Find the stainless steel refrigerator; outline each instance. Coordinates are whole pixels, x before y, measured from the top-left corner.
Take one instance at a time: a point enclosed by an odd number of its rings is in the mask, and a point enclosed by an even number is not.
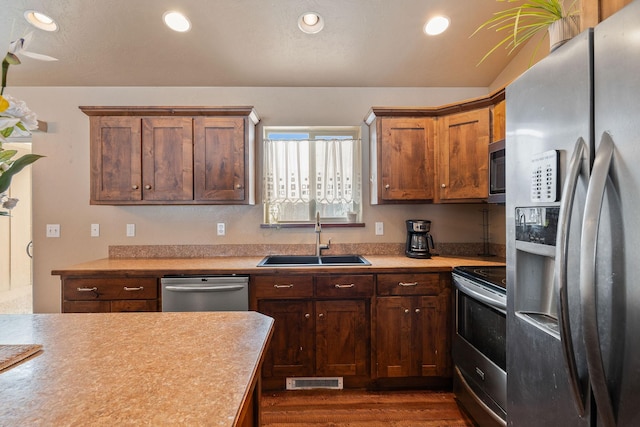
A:
[[[507,245],[507,420],[509,426],[640,426],[640,0],[636,0],[592,30],[586,31],[551,53],[507,87],[506,194]]]

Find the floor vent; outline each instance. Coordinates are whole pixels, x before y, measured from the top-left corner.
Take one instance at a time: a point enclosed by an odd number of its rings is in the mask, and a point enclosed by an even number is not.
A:
[[[286,390],[297,390],[320,389],[343,389],[343,377],[294,377],[286,379]]]

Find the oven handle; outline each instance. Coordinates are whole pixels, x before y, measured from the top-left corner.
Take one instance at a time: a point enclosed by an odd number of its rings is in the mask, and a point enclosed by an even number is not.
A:
[[[583,416],[585,412],[584,394],[580,386],[574,347],[573,346],[569,312],[567,278],[567,262],[570,225],[577,185],[586,146],[584,139],[580,137],[576,142],[572,156],[569,162],[566,180],[562,192],[564,196],[561,203],[558,223],[557,242],[555,258],[554,284],[558,297],[557,305],[559,316],[558,324],[564,358],[569,376],[569,381],[574,402],[579,415]]]
[[[454,283],[457,289],[467,295],[503,312],[505,312],[506,308],[506,303],[492,298],[476,291],[468,286],[461,280],[454,280]]]

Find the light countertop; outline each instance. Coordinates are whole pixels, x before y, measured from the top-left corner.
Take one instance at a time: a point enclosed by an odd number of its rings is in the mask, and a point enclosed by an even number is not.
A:
[[[90,261],[68,267],[52,270],[52,275],[113,274],[141,275],[188,274],[227,274],[231,273],[252,274],[283,272],[307,272],[311,273],[320,272],[354,272],[358,273],[375,272],[394,272],[398,270],[435,271],[450,271],[453,267],[465,265],[485,266],[490,265],[505,265],[504,259],[493,257],[461,257],[435,256],[430,259],[416,259],[394,255],[363,255],[372,265],[368,266],[333,266],[311,267],[256,267],[263,257],[254,256],[244,257],[239,256],[199,258],[107,258]]]
[[[43,344],[43,351],[24,362],[0,372],[0,424],[9,426],[108,425],[148,425],[233,426],[237,421],[240,409],[245,405],[260,374],[259,369],[273,326],[273,319],[254,312],[209,312],[205,313],[139,313],[0,315],[0,344]]]

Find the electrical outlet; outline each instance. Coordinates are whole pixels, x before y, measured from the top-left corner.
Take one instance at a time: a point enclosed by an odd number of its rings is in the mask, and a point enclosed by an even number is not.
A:
[[[126,236],[129,237],[134,237],[135,235],[135,224],[127,224],[126,227]]]
[[[383,222],[376,222],[375,225],[375,234],[378,235],[383,235],[384,233],[384,227]]]
[[[51,237],[56,238],[60,237],[60,224],[47,224],[46,227],[46,237]]]
[[[220,236],[224,236],[226,231],[225,228],[225,223],[217,223],[217,235]]]
[[[99,237],[100,233],[100,225],[98,224],[91,224],[90,233],[91,237]]]

